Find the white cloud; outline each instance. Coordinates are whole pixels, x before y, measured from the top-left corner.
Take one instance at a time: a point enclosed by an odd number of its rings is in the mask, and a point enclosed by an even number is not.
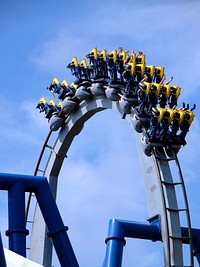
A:
[[[81,17],[81,23],[72,23],[73,28],[68,27],[69,23],[69,19],[62,20],[63,23],[59,25],[56,35],[40,44],[38,46],[31,56],[31,60],[40,69],[47,70],[61,77],[66,76],[70,81],[74,80],[66,66],[74,56],[77,56],[79,61],[95,46],[101,49],[116,49],[121,45],[130,50],[134,48],[137,50],[143,50],[147,57],[147,64],[162,65],[166,66],[166,72],[167,76],[174,75],[174,82],[180,84],[184,90],[183,95],[188,97],[197,90],[198,79],[199,75],[198,61],[200,37],[198,29],[199,15],[200,6],[196,1],[195,6],[193,1],[181,3],[177,2],[152,3],[152,4],[143,6],[142,4],[129,1],[122,5],[112,1],[105,7],[105,2],[98,2],[94,12],[91,11],[90,15]]]
[[[36,101],[26,101],[22,103],[21,102],[20,108],[18,113],[15,112],[15,109],[11,108],[9,112],[7,116],[6,114],[7,120],[9,115],[9,117],[8,126],[6,121],[5,120],[4,126],[2,130],[3,131],[3,135],[12,142],[17,142],[25,144],[34,144],[38,145],[39,139],[41,137],[40,133],[45,133],[45,130],[48,129],[48,121],[44,118],[44,114],[39,114],[39,113],[36,109]]]
[[[25,101],[20,105],[20,109],[25,115],[28,125],[33,127],[34,128],[39,129],[37,128],[42,129],[43,127],[43,129],[48,127],[48,121],[45,117],[44,113],[39,113],[39,110],[37,109],[36,108],[38,102],[34,100],[28,100],[30,101]]]

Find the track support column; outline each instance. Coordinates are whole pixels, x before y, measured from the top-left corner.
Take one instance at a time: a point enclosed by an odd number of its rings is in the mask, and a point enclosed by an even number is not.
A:
[[[161,235],[160,231],[159,222],[157,218],[152,219],[149,223],[141,223],[137,222],[120,220],[116,219],[111,219],[109,225],[108,237],[107,237],[105,243],[106,241],[107,246],[105,259],[103,265],[103,267],[121,267],[122,262],[123,250],[124,245],[125,246],[126,242],[124,238],[127,237],[146,239],[150,240],[155,241],[161,240]]]
[[[6,231],[6,234],[9,238],[9,249],[18,254],[22,256],[26,257],[26,236],[30,232],[26,229],[25,210],[25,190],[22,182],[18,182],[14,183],[11,187],[8,192],[8,208],[9,226],[9,230]]]
[[[49,186],[47,179],[44,179],[41,183],[37,190],[35,192],[36,197],[45,221],[49,232],[48,236],[51,237],[53,243],[58,257],[61,265],[63,267],[67,266],[72,267],[77,267],[79,266],[77,261],[72,247],[68,236],[66,232],[67,229],[68,231],[68,227],[64,226],[62,219],[55,201]]]

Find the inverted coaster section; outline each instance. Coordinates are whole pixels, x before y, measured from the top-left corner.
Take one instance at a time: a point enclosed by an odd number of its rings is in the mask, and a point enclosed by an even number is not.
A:
[[[152,149],[152,157],[147,157],[143,151],[141,139],[144,135],[141,133],[137,133],[134,131],[136,133],[136,137],[138,144],[140,156],[145,175],[145,185],[150,217],[160,215],[162,238],[164,249],[164,260],[170,264],[168,266],[178,265],[176,266],[184,266],[183,263],[181,225],[179,216],[181,211],[178,205],[175,188],[177,184],[173,182],[174,176],[177,176],[177,173],[171,173],[169,161],[174,160],[176,161],[174,157],[169,158],[162,147],[154,149]],[[51,188],[55,195],[57,190],[57,182],[60,170],[69,148],[75,136],[79,134],[83,128],[86,121],[96,113],[106,109],[112,109],[120,114],[121,118],[123,115],[123,109],[121,108],[120,101],[113,101],[104,96],[93,96],[92,98],[82,101],[70,114],[66,119],[64,124],[60,130],[54,144],[51,148],[50,155],[45,168],[44,175],[48,177]],[[45,236],[45,225],[41,223],[39,210],[36,206],[36,210],[33,224],[31,252],[32,259],[37,260],[43,264],[52,257],[47,253],[50,245],[47,238],[42,239],[38,236]],[[133,125],[132,114],[129,114],[124,117],[132,127]],[[187,206],[185,211],[189,219],[189,211]],[[182,180],[180,183],[183,189],[184,188],[184,184]],[[188,221],[188,227],[190,230],[190,222]],[[191,245],[189,241],[189,250]],[[39,252],[35,247],[39,248]],[[184,197],[187,201],[186,195]]]
[[[184,104],[180,109],[176,107],[181,88],[175,85],[169,85],[172,79],[165,83],[164,67],[150,65],[146,66],[145,55],[141,52],[136,55],[132,50],[131,56],[122,49],[111,51],[108,55],[106,49],[99,52],[95,48],[86,56],[89,60],[89,66],[84,59],[79,65],[76,56],[67,66],[76,80],[69,86],[65,79],[61,84],[57,78],[47,87],[53,94],[57,94],[61,101],[57,106],[54,100],[47,103],[46,99],[41,98],[37,106],[40,112],[44,112],[51,131],[58,131],[58,135],[53,145],[49,146],[46,142],[42,149],[50,148],[50,154],[42,174],[48,177],[52,191],[56,196],[58,176],[68,150],[75,136],[79,134],[83,128],[85,122],[97,112],[107,109],[112,109],[120,113],[121,118],[126,119],[135,131],[142,165],[144,170],[145,186],[150,217],[159,216],[161,225],[161,232],[164,249],[164,258],[165,266],[185,266],[182,247],[183,241],[181,233],[181,213],[185,214],[188,231],[190,266],[193,266],[193,262],[190,219],[187,198],[183,179],[177,154],[181,146],[186,144],[185,138],[194,118],[193,110],[195,106],[191,109]],[[51,245],[45,236],[45,226],[42,222],[39,210],[37,206],[34,218],[31,245],[31,257],[36,258],[45,265],[51,264]],[[184,201],[183,207],[177,200],[177,187],[179,187]],[[36,170],[36,175],[40,167],[41,154]],[[177,166],[176,172],[171,166],[171,162]]]

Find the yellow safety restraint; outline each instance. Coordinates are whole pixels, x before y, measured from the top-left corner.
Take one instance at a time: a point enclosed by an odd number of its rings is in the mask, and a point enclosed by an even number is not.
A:
[[[167,96],[165,97],[169,97],[170,93],[170,86],[166,84],[161,84],[160,87],[160,92],[165,95]]]
[[[156,95],[157,97],[159,95],[160,91],[161,84],[155,83],[151,83],[151,85],[150,90],[154,92]]]
[[[180,95],[181,87],[175,85],[171,85],[173,86],[170,86],[170,94],[176,96],[177,99]]]
[[[161,77],[161,79],[164,75],[164,67],[160,66],[156,66],[158,67],[155,67],[155,76]]]
[[[49,106],[54,106],[52,107],[56,106],[55,102],[52,98],[49,103]]]
[[[154,76],[155,68],[155,66],[151,65],[149,65],[145,67],[145,73],[151,76],[152,78]]]
[[[139,83],[139,87],[144,91],[145,91],[145,93],[147,96],[149,92],[151,87],[151,83],[147,82],[141,82],[143,83]]]
[[[61,100],[58,104],[58,108],[61,109],[62,105],[63,102]]]
[[[57,86],[59,83],[59,81],[57,77],[56,76],[53,80],[52,85],[56,84]]]
[[[98,56],[98,58],[103,59],[105,62],[107,58],[107,50],[103,49],[105,50],[102,50]]]
[[[46,99],[43,97],[42,96],[39,102],[39,104],[45,104],[46,103]]]
[[[190,126],[192,122],[193,121],[195,116],[193,112],[189,110],[179,110],[179,111],[181,115],[180,119],[180,123],[184,121],[184,120],[188,122]]]
[[[170,122],[172,119],[170,112],[170,109],[168,108],[163,108],[157,107],[158,112],[159,110],[159,115],[155,117],[157,117],[159,122],[164,118],[165,118]]]
[[[139,74],[144,75],[145,69],[145,63],[140,63],[142,64],[136,64],[136,73]],[[137,60],[136,61],[137,63]]]
[[[86,59],[83,59],[80,64],[80,67],[83,68],[87,68],[87,64]]]
[[[137,55],[136,60],[137,64],[141,64],[145,65],[146,64],[145,61],[145,55],[143,54],[138,56]]]
[[[135,62],[129,62],[127,65],[127,71],[128,71],[133,75],[135,72],[135,66],[136,66]]]
[[[97,59],[98,55],[97,50],[97,48],[93,48],[95,49],[92,49],[89,55],[91,56],[89,57],[92,57],[96,59]]]
[[[68,86],[68,82],[64,79],[61,84],[62,86],[66,86],[67,87]]]
[[[109,54],[109,58],[114,60],[115,62],[117,59],[117,51],[116,50],[112,50]]]
[[[77,57],[73,57],[72,62],[71,60],[70,66],[78,66],[78,62]]]

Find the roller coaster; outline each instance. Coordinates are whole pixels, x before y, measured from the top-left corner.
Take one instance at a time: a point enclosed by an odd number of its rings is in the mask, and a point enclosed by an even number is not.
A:
[[[135,53],[133,49],[131,54],[121,48],[108,52],[104,50],[99,51],[95,48],[79,63],[75,56],[67,66],[74,78],[70,86],[65,78],[61,83],[56,76],[46,89],[52,93],[53,98],[48,102],[42,96],[36,107],[44,115],[48,122],[50,130],[42,148],[33,177],[47,177],[49,186],[54,197],[56,197],[58,177],[63,163],[74,138],[81,132],[87,120],[100,111],[111,109],[119,113],[122,119],[126,120],[134,130],[144,171],[145,187],[150,219],[144,223],[111,219],[106,244],[107,248],[103,266],[121,267],[122,261],[123,249],[126,237],[146,239],[163,242],[164,260],[164,266],[170,267],[189,266],[194,266],[194,255],[200,264],[200,229],[192,229],[185,185],[178,157],[178,153],[182,146],[186,146],[186,137],[195,116],[193,112],[196,106],[191,107],[184,103],[178,108],[178,100],[181,90],[180,86],[171,84],[173,76],[166,83],[165,68],[161,66],[147,65],[145,55],[141,52]],[[39,203],[37,189],[32,190],[28,187],[29,196],[26,206],[26,218],[27,224],[31,224],[30,259],[44,266],[52,267],[52,244],[47,234],[49,230],[48,219],[43,221],[44,214]],[[62,249],[55,241],[54,244],[61,266],[79,266],[72,248],[68,239]],[[62,230],[58,229],[48,235],[52,238],[60,232],[68,230],[62,226]],[[34,214],[30,213],[31,208],[35,210]],[[65,249],[66,254],[59,252]],[[48,156],[46,161],[45,152]]]
[[[95,48],[86,56],[89,60],[89,66],[84,58],[79,65],[76,56],[67,66],[76,79],[70,87],[65,79],[61,84],[56,76],[51,84],[46,87],[54,94],[57,94],[60,101],[57,106],[53,98],[48,104],[43,96],[37,106],[40,112],[44,112],[46,117],[49,121],[50,129],[54,131],[58,130],[63,124],[71,112],[84,100],[89,100],[94,96],[105,96],[112,101],[119,101],[120,106],[123,113],[123,119],[127,114],[131,114],[132,123],[135,130],[143,135],[142,141],[145,154],[150,157],[153,146],[163,146],[169,150],[172,148],[178,152],[180,146],[186,144],[185,138],[187,133],[194,118],[194,113],[195,105],[191,108],[183,103],[183,107],[177,108],[177,102],[181,89],[178,85],[168,85],[173,80],[172,76],[169,81],[165,83],[164,67],[160,66],[146,65],[144,53],[140,52],[136,55],[133,50],[130,56],[126,50],[124,53],[122,48],[111,51],[108,55],[106,50],[99,51]]]

